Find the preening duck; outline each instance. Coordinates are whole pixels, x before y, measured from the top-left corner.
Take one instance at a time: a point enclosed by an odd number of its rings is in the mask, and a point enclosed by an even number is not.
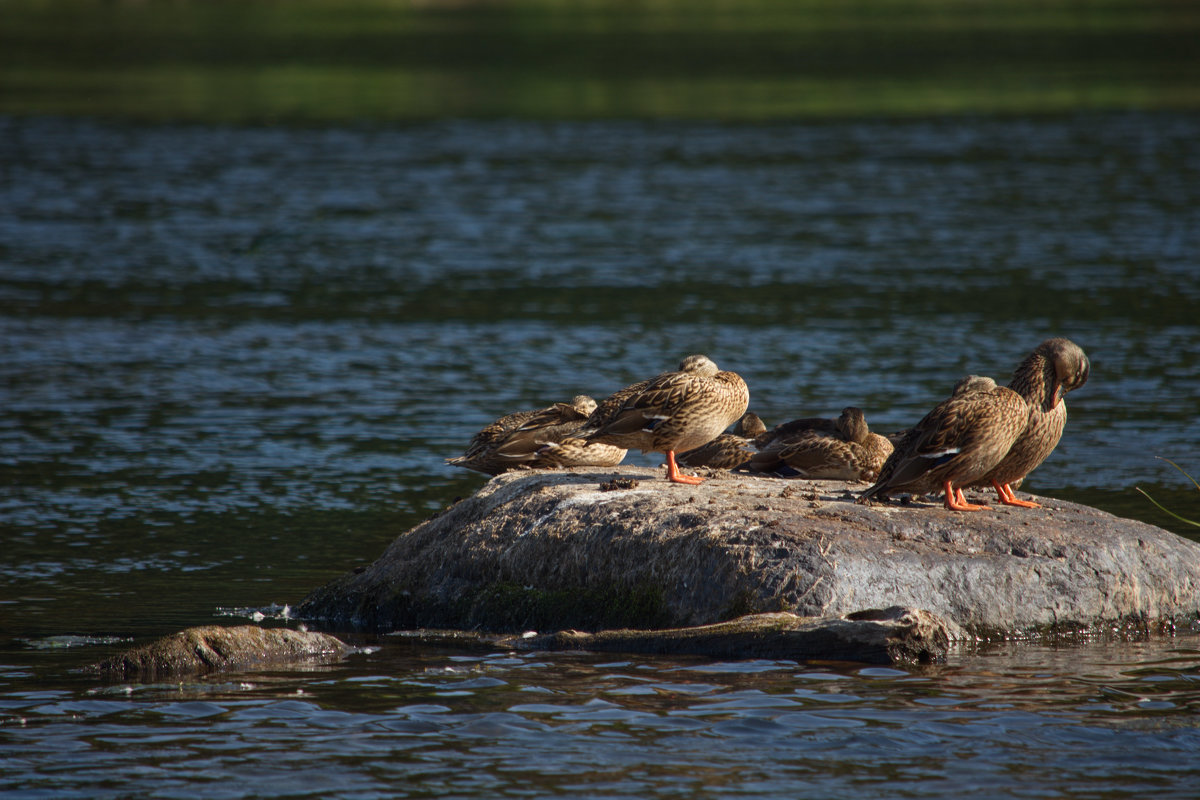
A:
[[[1019,483],[1053,452],[1061,438],[1067,417],[1065,394],[1086,384],[1090,373],[1090,363],[1083,349],[1068,339],[1058,337],[1045,340],[1016,367],[1008,387],[1023,397],[1028,409],[1026,426],[1001,462],[971,486],[993,486],[1001,504],[1025,507],[1039,507],[1038,503],[1016,498],[1011,485]]]

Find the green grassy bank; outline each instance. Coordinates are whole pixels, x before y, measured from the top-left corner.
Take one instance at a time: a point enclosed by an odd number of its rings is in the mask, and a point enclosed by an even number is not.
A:
[[[490,2],[351,0],[143,0],[139,2],[86,2],[82,0],[0,0],[0,113],[97,115],[121,118],[223,122],[402,120],[436,117],[657,118],[756,120],[802,117],[963,113],[1036,113],[1099,109],[1200,109],[1200,4],[1182,0],[990,0],[981,3],[964,0],[762,0],[749,2],[494,0]]]

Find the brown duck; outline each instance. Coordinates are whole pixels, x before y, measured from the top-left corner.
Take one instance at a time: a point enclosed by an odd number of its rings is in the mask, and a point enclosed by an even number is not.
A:
[[[1012,389],[997,386],[993,379],[970,376],[959,382],[952,396],[941,402],[904,435],[884,464],[874,485],[862,493],[860,501],[894,492],[929,493],[942,489],[945,494],[945,507],[950,510],[977,511],[988,507],[966,503],[961,489],[982,478],[1002,460],[1025,427],[1027,418],[1026,402]]]
[[[755,437],[767,432],[766,426],[756,414],[747,411],[735,425],[732,432],[723,433],[708,443],[697,448],[678,454],[676,460],[678,465],[692,467],[707,467],[721,469],[734,469],[746,463],[754,453],[753,445]]]
[[[446,460],[450,464],[494,475],[513,469],[587,465],[610,466],[618,463],[626,456],[623,449],[600,444],[592,445],[576,441],[560,449],[555,449],[560,442],[568,441],[597,407],[592,397],[578,395],[569,403],[556,403],[543,409],[517,412],[504,416],[487,426],[473,437],[464,455]]]
[[[667,456],[668,481],[698,485],[703,478],[679,473],[675,452],[692,450],[714,439],[746,412],[749,399],[748,389],[743,379],[733,372],[719,370],[715,363],[704,355],[692,355],[682,360],[678,371],[664,373],[621,390],[603,402],[590,417],[578,435],[585,440],[646,452],[662,452]]]
[[[1016,369],[1008,386],[1025,400],[1028,409],[1027,424],[1002,461],[970,486],[993,486],[1002,504],[1034,508],[1038,503],[1016,498],[1012,485],[1019,486],[1026,476],[1044,461],[1056,447],[1062,436],[1067,416],[1064,394],[1084,385],[1089,377],[1090,363],[1082,348],[1065,338],[1051,338],[1043,341]]]
[[[860,481],[874,481],[893,448],[892,443],[881,435],[870,432],[863,412],[857,407],[846,407],[837,420],[814,419],[798,420],[779,426],[768,436],[759,436],[759,450],[746,466],[749,470],[803,478]]]

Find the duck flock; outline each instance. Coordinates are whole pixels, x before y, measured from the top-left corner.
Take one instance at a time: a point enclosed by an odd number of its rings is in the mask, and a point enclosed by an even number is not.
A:
[[[625,387],[599,403],[584,395],[544,408],[505,415],[476,434],[464,454],[446,463],[494,475],[511,470],[584,466],[614,466],[622,461],[628,449],[665,453],[669,481],[696,485],[704,479],[681,471],[680,466],[731,469],[777,476],[872,482],[858,500],[886,500],[890,495],[943,493],[946,509],[975,512],[988,506],[966,502],[963,489],[993,487],[1001,504],[1037,508],[1037,503],[1015,497],[1014,490],[1056,448],[1066,422],[1065,393],[1086,384],[1091,366],[1082,348],[1064,337],[1043,341],[1018,365],[1007,387],[998,386],[993,379],[971,375],[960,380],[951,393],[912,427],[886,437],[870,431],[862,410],[848,406],[838,419],[810,418],[793,420],[769,429],[749,408],[749,389],[738,373],[723,371],[705,355],[687,356],[676,370]]]

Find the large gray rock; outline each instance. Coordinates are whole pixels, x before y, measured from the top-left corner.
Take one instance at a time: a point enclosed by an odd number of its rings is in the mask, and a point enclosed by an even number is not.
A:
[[[1139,631],[1196,619],[1200,606],[1200,545],[1159,528],[1067,502],[1038,497],[1045,509],[996,508],[978,513],[951,512],[931,503],[858,505],[852,497],[863,485],[719,474],[697,487],[667,483],[655,470],[625,467],[511,473],[495,478],[473,496],[398,537],[377,562],[335,580],[307,597],[297,612],[328,627],[383,631],[424,626],[498,631],[670,627],[710,624],[748,613],[787,611],[806,617],[840,617],[863,610],[902,606],[926,610],[949,624],[952,635],[1006,636],[1045,632],[1091,632],[1119,627]]]

